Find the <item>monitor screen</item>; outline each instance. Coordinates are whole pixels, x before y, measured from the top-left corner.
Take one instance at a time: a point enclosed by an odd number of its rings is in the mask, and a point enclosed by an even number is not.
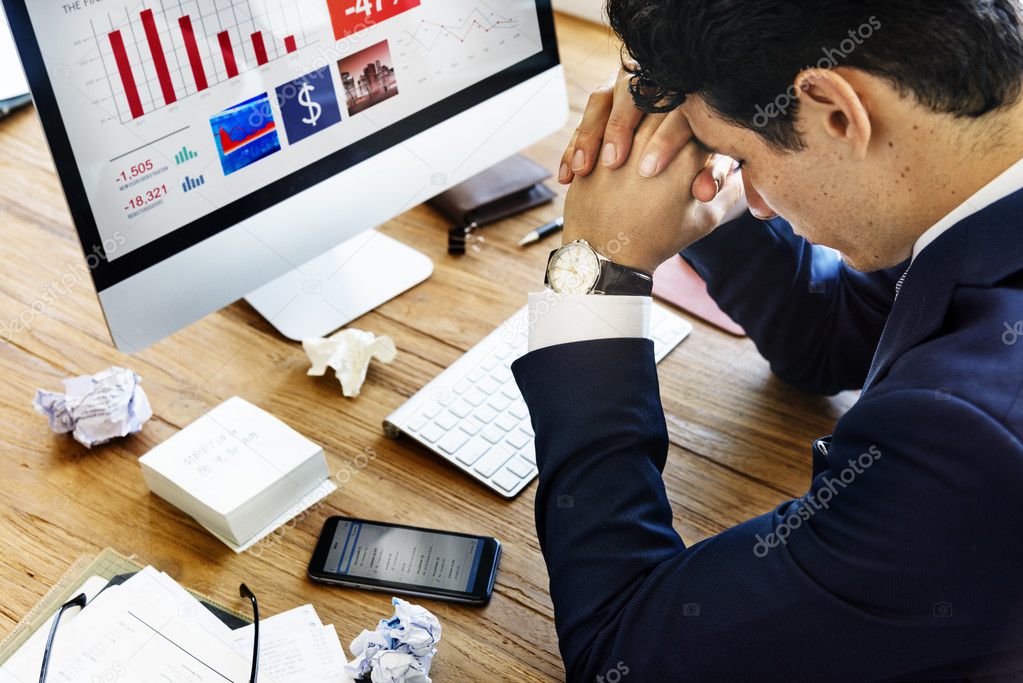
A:
[[[100,291],[134,274],[547,69],[558,63],[548,0],[234,0],[145,0],[123,4],[114,0],[5,0],[14,25],[26,20],[33,31],[18,41],[84,249],[98,258],[92,273]]]

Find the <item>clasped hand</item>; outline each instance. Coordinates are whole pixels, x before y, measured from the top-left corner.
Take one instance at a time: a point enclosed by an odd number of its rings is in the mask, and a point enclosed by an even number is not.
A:
[[[581,123],[563,158],[559,181],[571,184],[565,207],[565,243],[581,239],[616,262],[651,274],[660,264],[745,209],[742,180],[731,158],[706,153],[694,140],[689,123],[680,109],[667,114],[646,115],[635,107],[628,89],[629,74],[623,70],[615,79],[592,95]]]

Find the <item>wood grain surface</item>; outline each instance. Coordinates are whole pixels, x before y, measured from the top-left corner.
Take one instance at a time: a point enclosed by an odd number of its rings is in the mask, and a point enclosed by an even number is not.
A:
[[[267,616],[311,601],[325,622],[336,624],[343,644],[390,612],[389,595],[316,586],[304,574],[319,528],[329,515],[340,514],[497,536],[505,546],[493,601],[483,609],[423,601],[443,622],[444,633],[433,672],[437,681],[545,681],[563,679],[546,573],[533,525],[534,483],[512,502],[504,501],[421,448],[383,436],[382,419],[524,303],[527,292],[537,289],[551,243],[522,250],[514,245],[521,235],[560,214],[563,190],[554,204],[487,229],[482,253],[460,258],[446,255],[446,222],[430,209],[418,206],[385,225],[382,231],[430,255],[437,267],[431,279],[355,322],[355,326],[394,338],[400,353],[393,365],[373,365],[361,397],[347,401],[333,377],[307,378],[307,360],[300,346],[285,340],[245,303],[236,303],[133,357],[112,348],[35,112],[27,110],[0,124],[1,321],[6,325],[0,349],[0,415],[4,432],[0,451],[0,637],[5,636],[78,556],[109,547],[166,571],[183,583],[241,608],[236,590],[243,579],[254,589]],[[856,395],[822,399],[805,396],[775,379],[753,345],[697,321],[693,335],[660,365],[661,388],[672,442],[665,477],[677,530],[693,543],[802,493],[809,482],[811,439],[828,432]],[[184,514],[146,491],[137,458],[232,394],[239,395],[267,409],[324,447],[339,490],[249,553],[236,555]],[[65,376],[97,372],[111,365],[129,366],[142,376],[156,415],[139,435],[90,450],[51,432],[30,404],[36,388],[57,389]],[[618,46],[600,27],[560,16],[557,24],[573,110],[569,126],[526,152],[553,170],[591,91],[606,79],[618,63]]]

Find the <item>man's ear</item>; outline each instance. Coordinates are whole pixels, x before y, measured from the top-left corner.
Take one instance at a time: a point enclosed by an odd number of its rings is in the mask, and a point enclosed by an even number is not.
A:
[[[865,104],[851,83],[839,72],[833,69],[807,69],[798,74],[795,83],[800,105],[799,116],[805,129],[819,124],[829,136],[848,145],[855,159],[862,159],[866,156],[872,133],[871,120]]]

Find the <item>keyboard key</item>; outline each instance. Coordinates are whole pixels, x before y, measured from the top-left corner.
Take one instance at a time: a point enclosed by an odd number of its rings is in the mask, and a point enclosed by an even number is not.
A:
[[[471,440],[459,449],[456,455],[456,459],[467,466],[472,466],[489,448],[490,444],[479,438]]]
[[[505,432],[493,424],[489,424],[482,431],[482,437],[492,444],[496,444],[504,438]]]
[[[465,419],[460,426],[461,429],[471,435],[477,434],[483,426],[483,424],[471,416]]]
[[[498,413],[487,405],[478,407],[472,415],[485,424],[492,422],[497,417]]]
[[[510,383],[503,386],[500,392],[505,396],[513,400],[520,398],[521,395],[517,387],[514,383]]]
[[[446,411],[436,418],[435,423],[443,430],[448,431],[455,427],[459,423],[460,418],[449,411]]]
[[[422,414],[419,414],[411,419],[406,425],[406,429],[413,431],[418,431],[424,427],[428,423],[428,418]]]
[[[495,349],[494,355],[498,360],[502,360],[509,356],[515,349],[511,346],[506,345],[502,345]]]
[[[475,471],[485,477],[491,477],[502,465],[513,457],[511,453],[501,448],[491,448],[486,453],[475,465]]]
[[[438,442],[437,445],[441,450],[448,454],[453,454],[464,444],[469,440],[469,435],[461,430],[455,430],[446,433]]]
[[[477,367],[468,374],[466,378],[470,383],[475,383],[482,379],[485,375],[484,371],[480,368]]]
[[[464,400],[461,399],[451,406],[450,411],[460,418],[464,418],[472,412],[473,406]]]
[[[423,416],[429,419],[433,419],[435,417],[439,414],[443,407],[438,403],[434,402],[428,404],[422,411]]]
[[[513,379],[513,374],[509,368],[502,365],[494,370],[491,376],[496,380],[502,384],[504,384]]]
[[[506,442],[518,450],[522,449],[526,444],[530,442],[531,438],[521,430],[516,430],[509,435]]]
[[[515,402],[510,406],[509,411],[511,414],[520,419],[524,419],[529,416],[528,409],[523,401],[520,400]]]
[[[431,391],[430,395],[432,399],[442,406],[445,407],[451,404],[456,398],[455,394],[447,386],[436,386]]]
[[[512,402],[513,400],[499,393],[497,396],[493,396],[488,400],[487,405],[500,413],[506,410]]]
[[[503,383],[499,382],[491,377],[490,376],[486,376],[476,384],[476,387],[485,394],[489,396],[495,393],[501,388]]]
[[[471,404],[473,407],[481,405],[489,398],[487,394],[481,391],[478,388],[474,387],[463,396],[464,400]]]
[[[535,434],[532,428],[530,423],[527,421],[521,425],[521,429],[531,437],[531,438],[535,436]]]
[[[432,443],[435,442],[445,434],[445,431],[434,423],[430,423],[419,432],[419,436]]]
[[[536,464],[535,446],[535,442],[531,440],[528,444],[521,449],[519,453],[522,456],[528,461],[534,465]]]
[[[472,385],[468,380],[462,380],[455,385],[454,390],[455,394],[459,395],[463,394],[470,389]]]
[[[500,359],[493,356],[490,356],[482,363],[480,367],[485,371],[489,372],[495,368],[500,362]]]
[[[533,465],[529,463],[521,457],[514,458],[506,464],[506,468],[512,472],[517,476],[523,478],[533,473],[534,469]]]
[[[520,424],[520,419],[516,418],[509,413],[505,412],[498,416],[494,423],[504,431],[508,432]]]
[[[523,480],[508,469],[503,469],[499,474],[492,479],[493,483],[502,489],[509,493],[517,487],[518,487]]]

